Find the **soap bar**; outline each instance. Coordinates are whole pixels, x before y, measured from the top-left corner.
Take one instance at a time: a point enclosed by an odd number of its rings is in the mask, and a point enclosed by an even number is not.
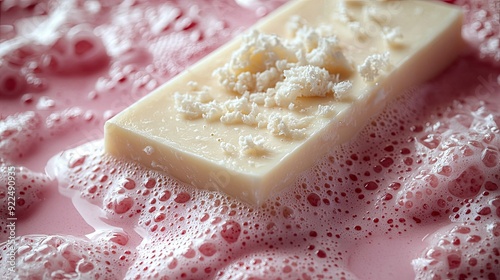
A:
[[[220,191],[255,205],[260,205],[273,194],[295,183],[296,176],[337,145],[349,140],[374,116],[381,112],[388,102],[443,70],[460,53],[462,44],[461,34],[462,16],[460,9],[447,4],[429,1],[322,1],[299,0],[290,2],[265,18],[243,34],[222,47],[106,122],[105,127],[105,150],[112,155],[136,161],[150,168],[162,171],[196,187]]]

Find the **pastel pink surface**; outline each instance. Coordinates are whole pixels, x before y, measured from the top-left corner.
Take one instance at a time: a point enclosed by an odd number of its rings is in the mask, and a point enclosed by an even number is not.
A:
[[[500,279],[500,59],[498,6],[496,1],[453,1],[464,7],[466,18],[463,32],[470,49],[436,79],[409,91],[369,124],[357,138],[335,150],[325,152],[325,157],[299,177],[295,185],[271,198],[262,208],[254,208],[218,193],[196,190],[167,176],[102,154],[102,126],[106,120],[243,30],[284,1],[166,1],[93,2],[77,1],[66,6],[49,1],[1,2],[0,43],[21,38],[33,27],[54,19],[58,9],[67,9],[58,28],[52,30],[53,40],[36,38],[5,51],[0,62],[0,153],[3,167],[16,166],[18,192],[17,197],[18,275],[65,277],[137,278],[237,279],[316,279],[320,278],[369,279],[457,279],[464,278]],[[0,213],[1,242],[9,237],[6,209]],[[0,188],[0,200],[6,201],[6,191]],[[3,249],[0,262],[8,261]],[[1,265],[0,272],[7,274],[6,265]],[[7,179],[2,171],[2,187]]]

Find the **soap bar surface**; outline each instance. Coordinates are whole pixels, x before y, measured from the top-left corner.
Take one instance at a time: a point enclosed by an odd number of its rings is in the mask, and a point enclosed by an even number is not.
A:
[[[379,113],[389,101],[416,85],[438,74],[459,54],[461,45],[461,10],[445,4],[428,1],[322,1],[298,0],[289,3],[256,25],[242,37],[238,37],[111,119],[105,125],[105,148],[108,153],[136,161],[154,169],[163,171],[196,187],[221,191],[253,204],[262,204],[272,194],[293,183],[298,173],[306,169],[329,150],[354,136],[370,118]]]

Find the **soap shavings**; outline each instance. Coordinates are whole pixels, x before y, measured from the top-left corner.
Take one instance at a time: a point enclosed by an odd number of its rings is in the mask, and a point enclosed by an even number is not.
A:
[[[402,44],[403,36],[399,27],[384,27],[383,30],[384,38],[389,47],[397,47],[401,45]]]
[[[330,85],[334,93],[335,98],[339,100],[343,99],[348,93],[352,88],[353,86],[352,82],[348,80],[344,81],[343,81]]]
[[[266,140],[263,136],[259,135],[255,136],[250,134],[251,135],[239,136],[238,141],[238,147],[230,143],[226,142],[221,142],[220,146],[224,153],[231,156],[238,154],[241,156],[260,156],[269,152],[265,144]]]
[[[265,143],[266,141],[264,137],[260,135],[256,136],[248,135],[244,136],[240,136],[238,141],[240,148],[240,153],[246,155],[250,155],[254,156],[264,154],[267,150],[265,147]]]
[[[260,102],[264,101],[267,107],[279,106],[286,107],[298,97],[307,96],[304,94],[293,94],[288,102],[280,102],[281,94],[276,95],[282,82],[286,83],[293,79],[294,74],[304,81],[306,79],[299,77],[306,75],[300,71],[306,70],[310,73],[315,72],[327,71],[330,75],[321,75],[326,83],[330,82],[337,73],[351,73],[353,69],[352,65],[344,55],[336,37],[330,34],[332,31],[327,28],[312,28],[300,20],[294,17],[289,24],[289,33],[294,36],[290,39],[282,38],[272,35],[262,34],[257,31],[252,32],[243,37],[243,44],[232,56],[228,63],[214,71],[214,76],[219,79],[219,83],[228,90],[243,94],[247,92],[269,96],[277,96],[276,102],[265,101],[266,96],[259,98]],[[323,90],[315,96],[325,96]]]
[[[386,52],[382,54],[373,54],[367,57],[362,64],[357,67],[358,71],[365,82],[372,82],[376,80],[381,75],[381,71],[388,71],[391,67],[389,56],[389,52]]]
[[[380,25],[382,26],[390,20],[390,17],[386,14],[388,13],[381,12],[379,8],[375,6],[371,5],[367,5],[369,6],[365,6],[363,10],[364,10],[365,18],[368,18]]]
[[[344,55],[337,38],[333,33],[331,26],[310,27],[301,17],[294,17],[286,24],[291,38],[282,38],[275,35],[264,34],[255,30],[243,36],[241,46],[233,53],[229,62],[214,71],[213,76],[218,79],[220,85],[238,95],[231,99],[223,101],[217,101],[207,96],[210,89],[199,90],[197,83],[193,82],[188,83],[193,92],[185,93],[175,93],[174,99],[177,111],[187,119],[205,118],[210,121],[219,121],[224,124],[244,124],[267,129],[271,135],[292,139],[303,139],[309,122],[295,116],[287,115],[279,117],[275,114],[268,116],[263,113],[262,107],[270,108],[279,107],[294,111],[297,107],[295,103],[298,98],[334,96],[332,98],[340,98],[350,90],[350,82],[340,80],[340,74],[351,74],[354,70],[352,64]],[[231,154],[233,150],[231,146],[223,145],[222,149],[226,152]]]
[[[269,121],[267,125],[268,132],[269,130],[273,136],[284,137],[290,139],[303,139],[306,135],[306,130],[307,128],[314,118],[313,116],[299,118],[294,116],[291,114],[286,114],[274,113],[269,116]]]
[[[341,22],[347,25],[351,32],[355,35],[358,40],[362,40],[366,39],[368,35],[365,29],[355,18],[349,10],[347,6],[351,6],[355,5],[359,6],[363,3],[359,1],[339,1],[338,5],[338,10],[337,19]]]
[[[331,80],[329,72],[323,68],[309,65],[307,66],[300,66],[284,71],[285,79],[277,84],[274,97],[276,105],[283,107],[287,106],[299,97],[325,97],[329,89],[328,85]]]
[[[335,106],[331,105],[318,105],[317,113],[319,117],[320,116],[327,118],[328,117],[332,117],[336,111],[335,108]]]
[[[365,40],[367,37],[372,36],[373,32],[366,32],[371,28],[366,24],[374,24],[380,28],[388,47],[395,48],[402,45],[403,37],[400,27],[394,27],[388,26],[390,23],[391,15],[385,10],[380,9],[377,5],[377,2],[382,2],[386,0],[380,0],[378,1],[369,2],[357,1],[341,1],[338,8],[337,19],[341,22],[347,25],[351,32],[355,35],[358,40]],[[362,7],[363,18],[366,22],[359,22],[349,9],[349,7],[355,7],[353,6]]]
[[[220,145],[221,149],[223,150],[225,154],[229,155],[233,155],[237,153],[237,151],[238,151],[236,146],[230,143],[225,142],[221,142]]]

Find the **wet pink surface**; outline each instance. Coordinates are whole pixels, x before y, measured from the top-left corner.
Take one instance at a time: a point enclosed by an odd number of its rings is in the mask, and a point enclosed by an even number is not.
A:
[[[359,135],[350,142],[330,151],[313,166],[299,177],[293,186],[269,199],[263,207],[255,208],[219,193],[196,190],[172,178],[104,154],[102,145],[103,125],[106,120],[248,27],[284,1],[66,1],[58,4],[54,1],[2,1],[0,22],[0,151],[2,169],[0,191],[0,240],[2,244],[0,273],[8,278],[16,275],[23,279],[124,279],[475,279],[500,279],[500,25],[498,1],[447,1],[463,7],[465,14],[463,33],[469,49],[443,73],[427,83],[408,90],[403,97],[389,105],[383,114],[374,118]],[[8,207],[9,170],[15,173],[16,201],[14,213]],[[10,275],[11,227],[15,217],[15,272]]]

